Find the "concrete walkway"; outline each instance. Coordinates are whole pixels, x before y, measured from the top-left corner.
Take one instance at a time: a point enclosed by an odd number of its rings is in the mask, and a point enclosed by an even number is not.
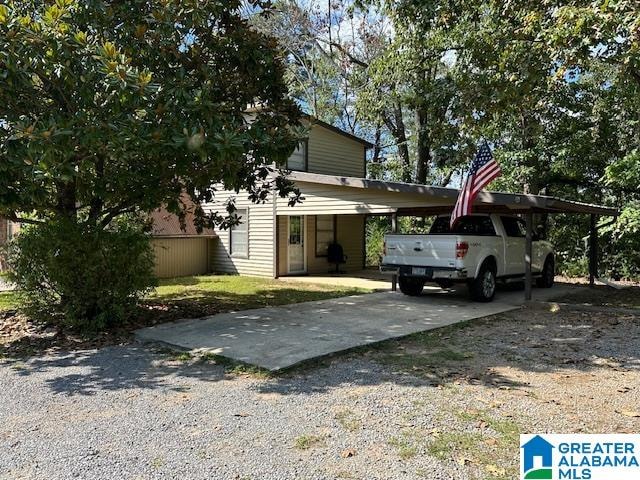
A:
[[[477,303],[468,301],[465,289],[449,293],[436,288],[427,290],[421,297],[408,297],[399,293],[383,292],[285,306],[256,309],[164,324],[139,330],[135,334],[140,341],[164,343],[181,349],[205,351],[262,367],[273,371],[289,367],[303,361],[360,346],[468,320],[516,309],[523,303],[523,291],[499,292],[492,303]],[[534,289],[534,300],[547,301],[578,288],[564,285],[548,289]]]
[[[360,288],[375,291],[387,291],[391,289],[391,276],[382,274],[374,270],[363,270],[358,272],[354,272],[347,274],[335,274],[299,276],[288,276],[280,277],[278,280],[283,282],[306,283],[332,285]]]

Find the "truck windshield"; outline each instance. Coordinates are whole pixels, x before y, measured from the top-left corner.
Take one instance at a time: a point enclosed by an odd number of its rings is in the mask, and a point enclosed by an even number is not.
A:
[[[466,216],[459,219],[452,230],[449,225],[450,223],[450,216],[442,216],[436,218],[430,230],[429,234],[458,234],[482,236],[495,236],[496,232],[491,219],[489,216]]]

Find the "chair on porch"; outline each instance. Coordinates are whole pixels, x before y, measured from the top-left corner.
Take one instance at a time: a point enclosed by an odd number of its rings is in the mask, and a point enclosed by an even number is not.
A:
[[[335,242],[328,245],[327,256],[328,262],[335,265],[335,271],[331,270],[330,273],[334,273],[338,274],[347,272],[340,270],[340,265],[346,263],[347,257],[344,253],[343,247],[338,243]]]

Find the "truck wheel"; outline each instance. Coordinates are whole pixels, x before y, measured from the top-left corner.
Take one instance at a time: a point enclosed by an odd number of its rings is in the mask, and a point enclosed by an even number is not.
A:
[[[454,284],[453,281],[446,279],[442,279],[440,280],[436,280],[436,283],[440,288],[445,289],[451,288]]]
[[[402,293],[406,295],[413,296],[417,296],[421,294],[423,290],[425,282],[421,279],[408,277],[399,277],[399,286]]]
[[[481,302],[489,302],[494,298],[496,287],[496,273],[494,268],[488,263],[483,263],[477,277],[469,283],[469,291],[472,299]]]
[[[555,263],[553,258],[551,255],[546,258],[542,272],[541,277],[536,279],[536,286],[543,288],[550,288],[554,285],[555,267]]]

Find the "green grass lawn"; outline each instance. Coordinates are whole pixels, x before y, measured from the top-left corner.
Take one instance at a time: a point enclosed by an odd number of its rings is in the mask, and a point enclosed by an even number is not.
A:
[[[10,292],[0,292],[0,311],[4,310],[15,309],[17,304],[17,296],[15,292],[8,291]]]
[[[207,314],[233,310],[240,310],[326,299],[369,292],[367,289],[330,285],[312,284],[304,282],[283,282],[266,278],[228,275],[230,276],[193,276],[160,280],[158,288],[145,301],[153,306],[158,304],[188,306]],[[15,309],[17,304],[17,296],[15,292],[0,292],[0,310]]]
[[[356,294],[367,293],[366,289],[333,285],[312,284],[304,282],[284,282],[267,278],[243,276],[205,276],[185,277],[160,280],[160,286],[149,297],[150,303],[190,303],[205,307],[214,307],[219,311],[239,310],[326,299]]]

